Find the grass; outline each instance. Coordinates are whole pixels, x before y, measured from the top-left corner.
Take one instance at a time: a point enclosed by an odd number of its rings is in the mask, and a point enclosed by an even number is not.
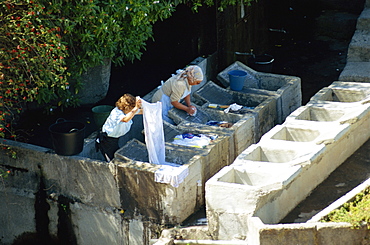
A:
[[[358,228],[362,227],[366,225],[369,230],[370,228],[370,186],[363,191],[355,196],[353,200],[344,204],[339,208],[332,211],[325,217],[320,222],[346,222],[352,224],[354,228]]]

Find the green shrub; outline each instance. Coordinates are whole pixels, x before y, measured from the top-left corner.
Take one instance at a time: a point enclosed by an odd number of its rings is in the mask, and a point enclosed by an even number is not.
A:
[[[346,203],[341,207],[337,209],[330,212],[326,217],[322,219],[322,222],[344,222],[351,223],[355,229],[366,225],[370,229],[370,188],[368,188],[356,196],[353,201]]]

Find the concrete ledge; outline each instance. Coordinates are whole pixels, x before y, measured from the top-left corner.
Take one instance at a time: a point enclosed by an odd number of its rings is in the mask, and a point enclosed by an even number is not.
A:
[[[370,62],[370,33],[367,29],[366,31],[362,30],[356,30],[352,38],[348,48],[347,57],[347,62]]]
[[[370,83],[370,62],[347,62],[343,70],[340,75],[338,80],[342,81],[351,82],[357,82]]]
[[[309,223],[318,222],[332,211],[339,208],[344,204],[353,201],[356,195],[370,187],[370,178],[369,178],[361,184],[331,204],[323,210],[318,213],[309,220],[306,222]]]
[[[277,123],[282,123],[286,117],[293,111],[300,106],[302,102],[301,85],[301,81],[299,77],[280,75],[268,73],[258,72],[254,70],[242,63],[237,61],[218,74],[217,78],[225,87],[229,87],[229,78],[227,72],[236,69],[246,71],[248,75],[246,82],[241,92],[260,94],[269,95],[277,94],[276,114],[277,112]]]
[[[99,206],[111,206],[116,207],[120,206],[118,191],[116,187],[116,181],[112,173],[113,164],[109,163],[76,156],[62,156],[54,154],[52,150],[27,144],[7,140],[2,141],[13,148],[17,153],[17,158],[13,159],[6,155],[4,151],[0,155],[0,162],[6,162],[8,167],[14,170],[14,176],[8,179],[12,187],[30,191],[34,193],[39,188],[41,176],[44,180],[44,184],[48,194],[61,195],[76,201]],[[108,189],[112,190],[109,193],[104,191]],[[114,191],[117,191],[113,196]]]
[[[257,217],[250,217],[248,223],[253,233],[248,238],[248,244],[257,244],[266,245],[285,244],[289,245],[302,244],[333,244],[334,240],[336,244],[356,245],[361,244],[368,244],[368,237],[370,233],[367,228],[357,229],[352,229],[348,223],[310,223],[288,224],[283,224],[273,225],[265,224]]]
[[[365,31],[368,30],[368,29],[370,25],[370,8],[364,8],[364,9],[361,13],[357,20],[357,22],[356,29]]]

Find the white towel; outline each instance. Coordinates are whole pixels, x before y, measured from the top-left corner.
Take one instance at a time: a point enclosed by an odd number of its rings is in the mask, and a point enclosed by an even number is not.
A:
[[[178,187],[180,183],[182,183],[189,173],[188,167],[186,166],[182,166],[180,165],[176,166],[172,164],[170,165],[163,164],[160,169],[158,169],[155,173],[155,180],[156,182],[172,184],[171,185],[176,188]]]
[[[187,166],[182,166],[177,164],[165,162],[165,145],[163,128],[162,113],[162,106],[161,102],[151,103],[142,100],[143,116],[143,120],[145,136],[145,140],[148,153],[149,157],[149,162],[155,164],[161,165],[161,168],[155,172],[155,181],[157,182],[170,184],[174,187],[178,187],[181,182],[185,179],[189,172]]]
[[[235,103],[234,103],[232,104],[228,107],[228,108],[223,111],[226,113],[228,113],[230,109],[233,111],[237,111],[241,109],[243,106],[239,105]]]
[[[145,136],[145,141],[149,157],[149,163],[160,164],[165,162],[165,147],[163,127],[162,116],[162,104],[159,102],[153,103],[149,103],[142,99],[143,116],[143,120]]]
[[[179,135],[175,136],[174,141],[171,143],[175,144],[187,146],[194,147],[202,148],[210,144],[211,140],[211,138],[206,136],[207,135],[200,134],[197,136],[192,137],[194,138],[183,138],[182,135]]]

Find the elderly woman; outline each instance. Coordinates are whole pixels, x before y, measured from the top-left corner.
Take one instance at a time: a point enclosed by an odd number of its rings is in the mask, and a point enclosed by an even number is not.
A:
[[[193,85],[197,85],[201,83],[203,79],[203,73],[200,67],[195,65],[193,65],[188,67],[184,70],[180,70],[177,74],[168,79],[161,87],[153,96],[152,102],[162,101],[162,118],[168,122],[174,124],[173,120],[168,117],[168,111],[173,107],[186,111],[190,115],[194,115],[196,112],[196,107],[191,104],[190,98],[191,88]],[[181,98],[185,100],[186,105],[180,103]]]
[[[125,94],[119,98],[115,104],[116,106],[111,112],[107,119],[102,127],[102,131],[99,135],[97,141],[98,147],[106,159],[108,161],[112,160],[114,156],[115,151],[119,148],[118,143],[119,138],[127,133],[131,129],[132,121],[133,117],[138,114],[142,114],[141,107],[141,100],[139,97],[135,97],[130,94]]]

